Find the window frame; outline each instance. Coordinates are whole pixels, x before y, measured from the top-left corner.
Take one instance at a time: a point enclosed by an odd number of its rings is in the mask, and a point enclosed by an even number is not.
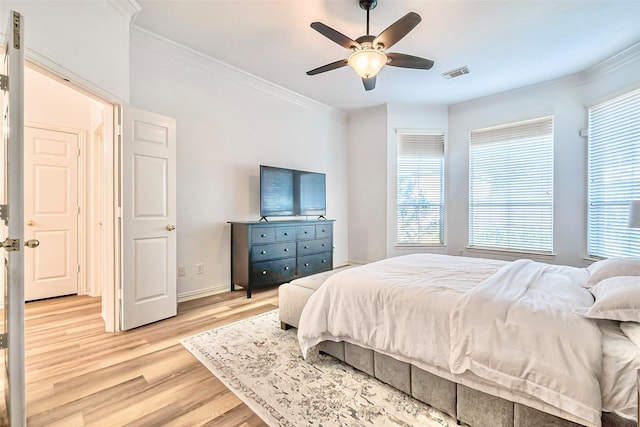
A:
[[[588,126],[587,149],[587,198],[586,215],[587,219],[586,240],[586,253],[588,259],[601,259],[619,256],[640,256],[640,229],[628,228],[629,201],[640,199],[640,88],[625,93],[589,107],[587,112]],[[608,178],[613,181],[608,184],[604,181]],[[633,107],[632,111],[625,107]]]
[[[395,207],[395,248],[444,248],[446,244],[445,240],[446,236],[445,232],[446,226],[446,188],[445,184],[446,168],[446,134],[444,130],[435,129],[433,130],[397,130],[396,147],[397,151],[395,175],[395,198],[396,202]],[[424,138],[423,143],[430,144],[434,144],[436,138],[441,147],[439,149],[439,191],[440,195],[438,203],[402,203],[400,197],[399,181],[403,168],[401,167],[402,155],[402,143],[409,143],[412,138],[416,143],[420,138]],[[400,225],[400,212],[401,206],[406,207],[414,206],[420,208],[426,208],[436,206],[439,212],[438,227],[438,241],[431,241],[419,239],[412,241],[400,239],[400,234],[404,228]],[[435,152],[435,147],[431,147]]]
[[[555,137],[554,132],[555,117],[553,113],[538,117],[470,130],[469,134],[468,225],[468,251],[489,252],[517,255],[524,254],[545,257],[554,257],[554,156]],[[493,185],[498,199],[494,202],[481,200],[482,196],[474,197],[474,193],[482,190],[482,181],[476,179],[478,175],[490,173],[489,166],[498,171],[500,167],[515,177],[493,175],[498,180]],[[482,237],[481,233],[488,234],[495,217],[489,213],[494,209],[504,214],[504,206],[517,212],[505,216],[505,222],[492,226],[505,231],[505,239],[500,242],[498,238]],[[524,164],[514,170],[514,163],[523,163],[532,157],[543,162],[544,174],[537,178],[533,176],[538,168],[526,168]],[[544,238],[537,247],[529,244],[520,245],[516,244],[523,239],[534,239],[532,231],[541,229],[546,231]],[[527,225],[526,217],[532,213],[525,210],[527,206],[537,207],[539,227],[533,221],[531,226]],[[515,148],[500,150],[499,146],[510,143],[522,145]],[[527,171],[530,179],[517,182],[519,176],[527,176]],[[492,166],[490,162],[503,156],[504,158]],[[535,192],[531,191],[530,183],[536,184]],[[485,183],[493,193],[492,182]],[[519,195],[514,191],[520,189],[524,195]],[[526,146],[533,146],[533,151]],[[482,166],[486,169],[478,171]],[[520,175],[516,171],[524,171]],[[483,215],[482,208],[487,211]],[[517,237],[519,231],[521,236]]]

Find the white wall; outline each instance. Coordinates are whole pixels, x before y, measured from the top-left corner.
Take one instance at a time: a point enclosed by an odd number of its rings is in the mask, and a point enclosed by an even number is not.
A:
[[[541,84],[455,105],[449,106],[449,156],[447,165],[449,169],[448,210],[449,233],[448,254],[459,254],[461,250],[472,255],[488,256],[508,259],[512,258],[503,254],[478,251],[467,251],[468,236],[468,134],[472,129],[554,114],[554,256],[543,258],[547,262],[583,266],[586,253],[587,165],[587,140],[580,136],[580,130],[587,128],[587,107],[640,86],[640,49],[635,49],[616,59],[579,74]]]
[[[24,16],[24,26],[26,45],[26,59],[35,61],[48,68],[54,67],[65,71],[64,75],[72,80],[81,79],[84,86],[93,86],[100,89],[111,101],[120,100],[126,103],[129,98],[129,31],[130,15],[115,6],[116,2],[110,2],[106,0],[79,1],[67,0],[28,1],[3,0],[0,4],[0,27],[5,35],[10,9],[19,12]]]
[[[136,29],[132,33],[131,58],[131,105],[177,118],[177,153],[178,265],[186,267],[187,276],[178,279],[178,295],[195,295],[220,288],[226,291],[230,280],[230,227],[226,221],[259,220],[259,165],[264,164],[327,173],[327,218],[336,220],[334,240],[334,265],[347,263],[348,249],[346,119],[343,113],[328,108],[210,59]],[[196,275],[196,263],[204,263],[204,274]]]
[[[387,174],[387,151],[386,146],[387,124],[387,110],[386,105],[382,105],[349,114],[348,127],[348,178],[349,200],[348,204],[349,224],[349,262],[362,263],[374,261],[386,258],[387,196],[386,190]]]
[[[85,95],[78,92],[49,77],[26,67],[25,72],[25,87],[24,91],[25,101],[25,124],[49,125],[59,128],[78,130],[86,133],[89,129],[91,121],[91,99]]]

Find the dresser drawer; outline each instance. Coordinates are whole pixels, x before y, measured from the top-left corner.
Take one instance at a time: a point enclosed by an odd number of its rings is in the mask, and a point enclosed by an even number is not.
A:
[[[297,275],[302,276],[324,271],[332,269],[332,251],[323,253],[298,257],[297,268]]]
[[[287,259],[283,259],[257,263],[253,264],[251,270],[251,277],[252,283],[257,285],[282,283],[290,281],[294,277],[296,269],[296,258],[289,258]]]
[[[314,239],[315,237],[315,226],[311,225],[306,225],[308,226],[298,226],[297,229],[297,238],[298,240],[309,239]]]
[[[319,239],[315,240],[301,241],[297,243],[297,255],[299,256],[317,253],[329,251],[331,250],[331,238],[325,239]]]
[[[282,243],[278,243],[262,245],[254,245],[251,249],[251,260],[254,262],[264,261],[281,258],[290,257],[296,257],[296,242],[284,242]]]
[[[296,240],[296,227],[293,226],[289,227],[275,227],[275,237],[276,241],[292,241]]]
[[[251,229],[251,244],[262,243],[270,243],[275,241],[276,228],[272,227],[257,227]]]
[[[331,223],[325,225],[324,224],[315,226],[315,236],[318,238],[330,238],[332,235],[332,230],[333,228]]]

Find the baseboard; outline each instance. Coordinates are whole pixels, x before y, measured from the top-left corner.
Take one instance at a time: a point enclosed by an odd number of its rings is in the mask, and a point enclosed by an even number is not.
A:
[[[182,293],[177,295],[177,301],[178,303],[209,296],[229,291],[231,286],[227,285],[219,285],[213,287]]]

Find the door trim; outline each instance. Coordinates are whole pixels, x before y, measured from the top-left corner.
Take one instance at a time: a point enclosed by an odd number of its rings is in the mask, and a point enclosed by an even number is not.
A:
[[[43,56],[27,48],[25,52],[25,65],[68,86],[97,100],[105,105],[105,127],[104,142],[105,146],[104,159],[105,182],[104,221],[104,235],[110,237],[105,242],[104,252],[105,256],[105,284],[102,291],[103,317],[105,321],[105,332],[120,332],[120,309],[119,305],[120,279],[120,267],[121,241],[119,235],[119,216],[120,172],[118,160],[120,142],[117,130],[120,125],[120,113],[123,100],[118,97]]]

